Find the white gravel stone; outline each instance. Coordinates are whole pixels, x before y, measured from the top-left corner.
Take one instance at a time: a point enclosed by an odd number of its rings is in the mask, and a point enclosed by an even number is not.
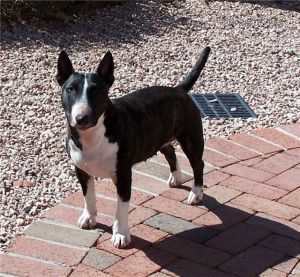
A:
[[[208,45],[213,49],[201,79],[195,85],[194,92],[201,93],[207,92],[240,93],[257,115],[257,119],[223,119],[219,120],[203,119],[205,137],[220,136],[226,137],[235,133],[246,132],[259,127],[271,127],[298,121],[300,116],[299,94],[300,88],[300,56],[299,28],[300,14],[294,10],[282,9],[256,4],[220,1],[210,1],[209,7],[202,1],[195,0],[179,1],[174,4],[146,0],[141,2],[130,1],[122,6],[107,7],[98,11],[95,15],[86,17],[71,24],[47,23],[29,24],[16,24],[9,27],[2,26],[0,62],[1,91],[0,98],[0,249],[5,249],[11,240],[47,208],[53,206],[71,193],[80,189],[64,149],[65,123],[63,110],[61,106],[60,89],[55,80],[57,59],[60,49],[65,48],[70,55],[76,69],[83,71],[94,70],[106,50],[111,49],[116,63],[115,76],[116,80],[111,90],[111,97],[118,97],[136,89],[152,85],[175,85],[184,77],[197,58],[202,48]],[[14,185],[16,180],[22,185]]]

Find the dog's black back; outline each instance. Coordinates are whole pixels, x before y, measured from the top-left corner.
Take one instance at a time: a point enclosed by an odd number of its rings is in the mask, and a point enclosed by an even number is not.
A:
[[[179,137],[183,136],[186,130],[194,127],[189,125],[189,122],[193,122],[198,121],[201,125],[200,114],[195,107],[189,95],[180,87],[167,87],[157,86],[139,90],[120,98],[114,100],[112,105],[106,112],[106,117],[104,123],[107,129],[106,135],[112,142],[116,141],[119,145],[119,155],[125,156],[129,163],[133,164],[147,159],[155,154],[164,145]]]

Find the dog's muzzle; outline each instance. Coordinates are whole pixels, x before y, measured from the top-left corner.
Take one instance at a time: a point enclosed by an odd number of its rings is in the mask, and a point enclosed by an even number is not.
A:
[[[92,112],[90,108],[87,104],[79,103],[74,105],[72,110],[71,117],[71,125],[74,127],[81,129],[86,129],[92,126],[93,125],[92,120]]]

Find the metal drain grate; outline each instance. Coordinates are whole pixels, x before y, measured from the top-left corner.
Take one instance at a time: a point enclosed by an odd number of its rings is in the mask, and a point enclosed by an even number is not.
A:
[[[214,94],[213,92],[209,94],[191,94],[191,97],[199,109],[201,113],[201,117],[220,118],[243,118],[256,117],[255,113],[252,110],[248,105],[238,93],[223,94],[219,93]]]

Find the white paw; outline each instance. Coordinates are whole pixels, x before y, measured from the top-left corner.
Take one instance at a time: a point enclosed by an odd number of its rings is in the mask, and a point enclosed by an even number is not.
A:
[[[203,198],[203,191],[202,187],[197,186],[193,186],[189,194],[187,201],[188,205],[189,203],[190,205],[199,203]]]
[[[172,171],[167,182],[169,186],[170,187],[172,188],[180,186],[182,184],[182,180],[181,171],[179,170],[177,170],[173,172]]]
[[[90,229],[95,227],[96,225],[96,217],[95,215],[91,215],[88,211],[88,210],[85,209],[79,218],[77,223],[80,228],[85,229]]]
[[[128,232],[125,234],[117,233],[113,234],[112,238],[111,239],[113,246],[117,248],[124,248],[130,244],[131,240],[131,238],[129,232]]]
[[[113,234],[111,240],[114,247],[119,248],[124,248],[129,245],[129,244],[131,241],[131,237],[127,226],[122,228],[120,228],[119,224],[120,223],[116,220],[113,225]]]

